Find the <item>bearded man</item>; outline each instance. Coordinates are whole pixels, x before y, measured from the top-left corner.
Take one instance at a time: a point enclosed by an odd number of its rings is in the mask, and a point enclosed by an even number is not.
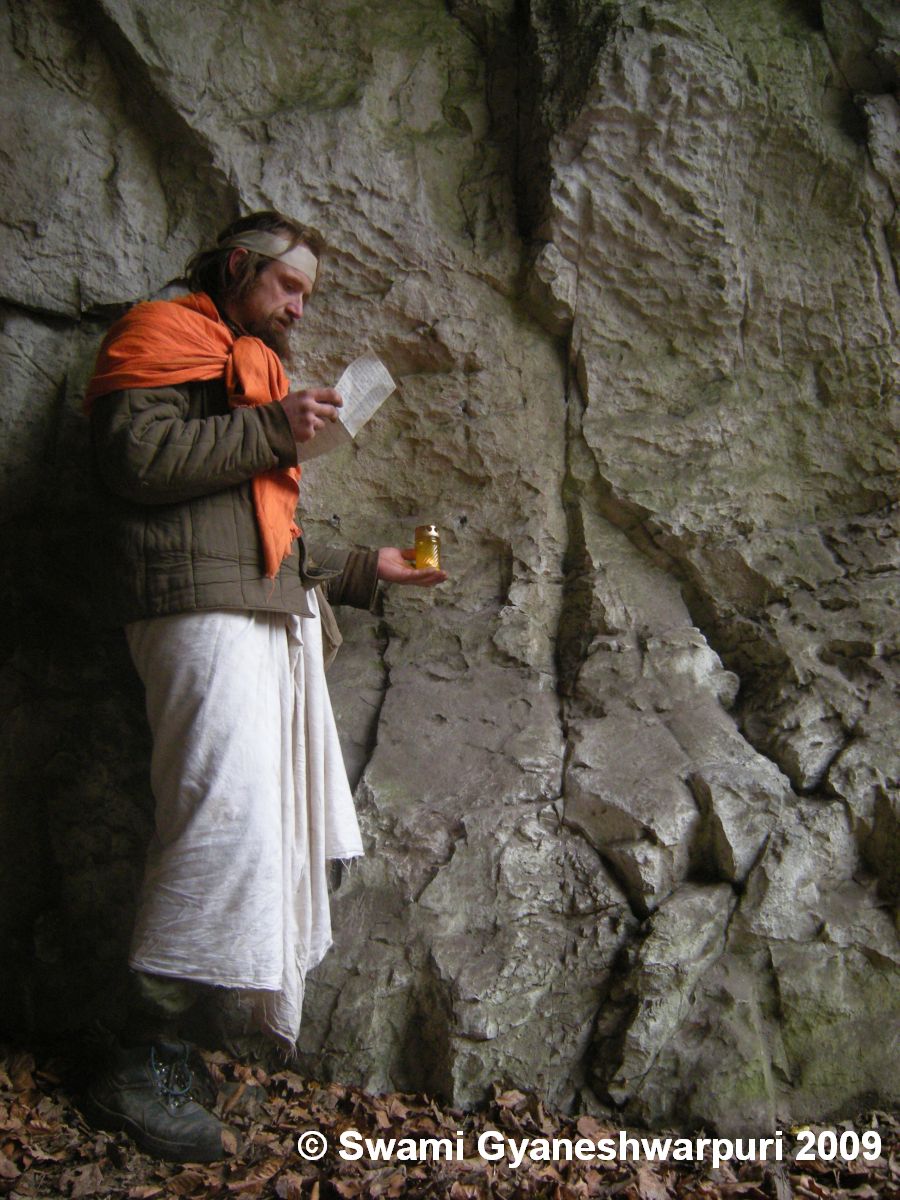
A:
[[[258,1028],[291,1047],[298,1037],[305,978],[332,944],[325,862],[363,852],[324,677],[324,664],[339,640],[329,603],[372,607],[378,580],[431,587],[447,576],[407,565],[410,553],[391,546],[375,551],[311,554],[295,521],[302,450],[337,413],[342,398],[331,388],[291,390],[283,366],[290,363],[289,337],[319,281],[323,246],[316,233],[273,211],[242,217],[188,263],[189,296],[136,305],[105,338],[86,398],[98,475],[105,490],[104,590],[125,630],[133,659],[144,684],[153,742],[151,777],[157,812],[129,958],[136,992],[152,1033],[125,1045],[89,1088],[86,1106],[97,1125],[126,1129],[149,1152],[176,1160],[209,1160],[223,1156],[223,1125],[192,1096],[188,1044],[173,1035],[178,1020],[204,995],[239,997]]]

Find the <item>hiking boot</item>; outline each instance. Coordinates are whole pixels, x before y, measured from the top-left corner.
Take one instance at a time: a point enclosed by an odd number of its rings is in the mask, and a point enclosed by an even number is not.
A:
[[[158,1039],[149,1044],[119,1049],[109,1067],[97,1077],[87,1090],[85,1112],[94,1124],[108,1130],[126,1130],[142,1149],[159,1158],[181,1162],[210,1162],[228,1155],[222,1139],[228,1128],[192,1098],[194,1079],[188,1060],[191,1047],[183,1041]]]

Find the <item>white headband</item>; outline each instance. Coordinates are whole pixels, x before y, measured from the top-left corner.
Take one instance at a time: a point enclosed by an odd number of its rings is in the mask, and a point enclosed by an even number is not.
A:
[[[290,239],[283,235],[257,230],[252,230],[233,236],[221,244],[221,248],[244,248],[283,263],[303,273],[315,284],[318,262],[316,257],[309,248],[301,243],[290,248]]]

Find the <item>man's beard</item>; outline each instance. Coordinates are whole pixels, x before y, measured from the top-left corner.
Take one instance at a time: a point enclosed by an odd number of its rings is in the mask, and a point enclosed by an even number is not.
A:
[[[291,327],[284,328],[278,318],[273,315],[264,321],[255,323],[247,328],[248,333],[258,338],[267,346],[275,352],[285,366],[289,366],[293,361],[293,348],[291,342]]]

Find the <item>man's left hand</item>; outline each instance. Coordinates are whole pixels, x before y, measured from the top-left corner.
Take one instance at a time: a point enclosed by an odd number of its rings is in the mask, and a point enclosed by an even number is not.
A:
[[[447,572],[433,568],[416,568],[411,564],[415,559],[415,551],[411,549],[403,550],[393,547],[383,547],[378,550],[378,563],[377,574],[379,579],[387,583],[408,584],[425,587],[430,587],[447,580]]]

